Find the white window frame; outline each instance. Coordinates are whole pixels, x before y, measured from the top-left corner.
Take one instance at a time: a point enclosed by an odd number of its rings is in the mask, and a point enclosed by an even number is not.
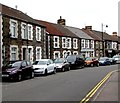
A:
[[[71,38],[67,38],[66,45],[67,45],[67,49],[71,49]]]
[[[62,37],[62,48],[66,48],[66,37]]]
[[[27,24],[25,23],[21,23],[21,27],[22,39],[28,39],[27,28]],[[25,29],[24,27],[25,25]],[[25,31],[24,32],[24,30],[25,30]]]
[[[81,39],[81,46],[83,50],[85,47],[85,39]],[[82,45],[83,43],[83,47]]]
[[[116,42],[112,42],[112,49],[117,49],[117,43]]]
[[[18,46],[16,45],[10,45],[10,60],[18,60]],[[16,59],[13,59],[12,54],[12,53],[16,53]],[[16,48],[16,51],[12,52],[12,48]]]
[[[28,25],[28,40],[33,40],[33,26],[29,24]],[[31,39],[30,37],[31,35]],[[29,27],[30,27],[30,28],[29,29]]]
[[[59,48],[60,46],[59,41],[59,37],[58,36],[54,36],[53,38],[54,42],[54,48]],[[57,39],[57,41],[54,40]],[[57,46],[56,47],[56,45],[57,45]]]
[[[37,41],[41,41],[41,27],[36,26],[36,39]],[[39,28],[39,32],[38,30]]]
[[[71,55],[71,51],[69,50],[65,53],[67,53],[67,57],[69,52],[69,55]]]
[[[89,40],[87,39],[85,39],[85,48],[89,48]]]
[[[87,40],[87,48],[90,48],[90,40]]]
[[[63,54],[63,58],[66,58],[67,54],[67,51],[65,49],[62,54]]]
[[[18,24],[16,20],[10,19],[10,33],[12,38],[17,38],[18,36]],[[15,34],[12,33],[12,28],[14,27],[15,31]],[[15,25],[13,26],[12,23],[15,23]]]
[[[58,58],[60,58],[60,51],[54,51],[54,59],[56,59],[55,55],[58,54]]]
[[[78,55],[78,51],[73,51],[73,55],[76,55],[74,54]]]
[[[74,49],[78,49],[78,39],[77,38],[73,38],[73,47]]]
[[[91,47],[93,50],[94,46],[94,40],[91,40]]]
[[[28,46],[28,57],[32,57],[28,59],[32,64],[33,60],[33,46]],[[29,49],[31,49],[31,52],[29,54]]]
[[[42,52],[41,51],[42,51],[41,48],[42,47],[36,47],[36,60],[39,59],[43,58],[42,57]],[[37,55],[37,50],[40,49],[40,52],[39,51],[40,55],[38,59]]]

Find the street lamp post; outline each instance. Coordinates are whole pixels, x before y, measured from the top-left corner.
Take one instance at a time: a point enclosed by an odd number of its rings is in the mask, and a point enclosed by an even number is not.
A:
[[[108,25],[104,25],[103,22],[101,25],[102,29],[102,52],[103,56],[102,54],[103,58],[105,56],[104,45],[104,34],[103,27],[105,27],[103,26],[108,27]]]

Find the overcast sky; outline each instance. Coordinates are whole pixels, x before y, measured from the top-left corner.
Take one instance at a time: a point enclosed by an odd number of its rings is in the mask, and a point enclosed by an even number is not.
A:
[[[112,34],[112,32],[118,32],[118,4],[119,0],[0,0],[0,3],[4,4],[13,8],[15,8],[15,6],[16,4],[18,8],[17,9],[25,13],[26,13],[33,18],[42,20],[54,23],[57,23],[57,19],[59,19],[61,15],[63,19],[66,19],[66,25],[80,28],[84,28],[85,26],[89,26],[91,25],[95,31],[96,30],[101,31],[102,29],[101,25],[102,23],[104,24],[103,28],[107,33]],[[108,28],[105,27],[105,25],[108,25]]]

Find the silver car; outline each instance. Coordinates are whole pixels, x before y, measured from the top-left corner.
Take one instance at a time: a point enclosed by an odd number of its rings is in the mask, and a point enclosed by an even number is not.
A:
[[[70,65],[65,58],[58,58],[54,60],[55,66],[56,64],[56,70],[58,71],[60,71],[65,72],[63,71],[67,70],[69,71],[70,69]]]
[[[39,59],[41,60],[36,60],[33,64],[34,73],[37,75],[43,74],[46,75],[49,73],[56,73],[55,63],[54,65],[53,60],[49,59]]]
[[[116,62],[116,63],[120,63],[120,55],[117,55],[113,56],[113,57]]]

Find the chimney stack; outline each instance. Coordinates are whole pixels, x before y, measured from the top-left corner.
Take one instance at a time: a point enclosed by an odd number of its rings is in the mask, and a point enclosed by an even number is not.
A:
[[[117,32],[113,32],[112,35],[113,36],[117,36]]]
[[[64,18],[63,20],[61,15],[60,17],[61,18],[57,20],[57,23],[62,25],[66,25],[66,22]]]
[[[85,29],[88,30],[92,31],[92,26],[85,26]]]

